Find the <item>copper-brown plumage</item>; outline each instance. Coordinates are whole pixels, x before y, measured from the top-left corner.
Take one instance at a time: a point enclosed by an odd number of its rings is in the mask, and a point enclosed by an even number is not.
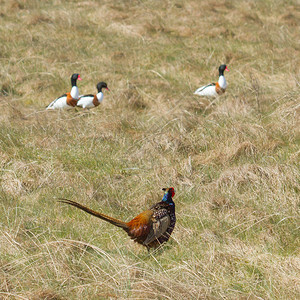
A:
[[[66,101],[67,105],[74,107],[76,106],[78,99],[74,99],[71,95],[72,94],[68,92],[67,94],[66,92],[67,99]]]
[[[78,208],[88,213],[112,224],[118,227],[123,228],[134,241],[143,245],[148,248],[155,247],[169,240],[169,238],[175,226],[176,221],[175,210],[175,204],[172,199],[175,194],[174,188],[167,188],[164,196],[162,200],[154,205],[149,209],[143,212],[128,222],[124,222],[93,210],[74,201],[66,199],[60,199],[60,201]]]

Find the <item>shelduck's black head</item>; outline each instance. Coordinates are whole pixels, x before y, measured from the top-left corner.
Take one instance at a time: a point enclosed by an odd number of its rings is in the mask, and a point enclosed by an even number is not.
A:
[[[97,87],[98,93],[102,91],[102,88],[104,88],[108,90],[109,92],[109,89],[106,83],[104,82],[99,82],[96,87]]]
[[[175,191],[173,187],[169,187],[171,188],[164,188],[161,190],[165,191],[164,197],[163,197],[162,201],[164,201],[171,205],[175,205],[175,203],[173,201],[172,197],[174,197],[175,193]]]
[[[81,80],[80,74],[76,73],[72,75],[71,78],[71,83],[72,87],[77,85],[77,80]]]
[[[223,64],[219,66],[219,76],[223,76],[224,74],[225,69],[226,71],[230,71],[229,70],[225,64]]]

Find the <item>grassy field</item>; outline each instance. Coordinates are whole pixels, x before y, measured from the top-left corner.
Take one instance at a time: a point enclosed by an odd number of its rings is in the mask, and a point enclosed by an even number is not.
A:
[[[300,248],[299,219],[300,161],[299,138],[300,86],[299,2],[295,0],[220,1],[173,0],[168,1],[140,0],[68,1],[0,0],[0,295],[2,299],[298,299],[300,292]],[[132,242],[122,230],[73,208],[57,203],[59,196],[72,199],[104,213],[127,221],[162,198],[162,187],[175,186],[177,223],[170,241],[160,249],[148,253],[146,249]],[[112,92],[105,92],[104,102],[98,108],[88,111],[44,111],[45,106],[58,96],[70,90],[71,73],[80,73],[83,80],[78,83],[80,93],[95,93],[97,81],[106,81]],[[225,74],[229,85],[226,94],[214,101],[192,95],[199,86],[217,80],[217,67],[225,62],[231,71]]]

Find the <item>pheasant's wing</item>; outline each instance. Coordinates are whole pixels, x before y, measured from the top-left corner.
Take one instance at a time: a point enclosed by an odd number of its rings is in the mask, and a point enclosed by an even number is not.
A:
[[[171,222],[170,217],[167,212],[168,211],[164,209],[160,211],[159,214],[158,218],[154,218],[152,227],[143,244],[146,245],[150,244],[151,243],[163,235],[167,230]]]
[[[127,223],[128,231],[127,229],[128,234],[130,237],[138,242],[143,241],[148,235],[148,234],[152,227],[152,221],[153,211],[149,210],[146,210]]]

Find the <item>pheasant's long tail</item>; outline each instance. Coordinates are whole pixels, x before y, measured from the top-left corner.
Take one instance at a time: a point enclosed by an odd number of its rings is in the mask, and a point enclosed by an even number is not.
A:
[[[114,225],[123,229],[128,230],[128,227],[126,223],[122,221],[111,217],[101,213],[93,210],[74,201],[62,198],[59,198],[59,202],[60,202],[71,205],[80,209],[92,215],[97,217]]]

